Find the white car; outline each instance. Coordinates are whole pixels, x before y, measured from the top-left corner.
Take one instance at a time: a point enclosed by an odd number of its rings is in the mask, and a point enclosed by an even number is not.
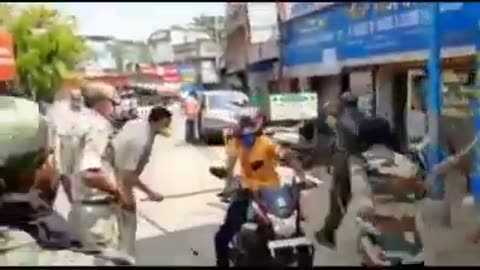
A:
[[[242,108],[248,104],[249,100],[248,96],[244,92],[229,90],[211,90],[207,91],[201,92],[199,98],[201,108],[197,124],[198,134],[201,140],[207,141],[214,136],[219,137],[223,136],[224,130],[232,127],[236,123],[238,114]]]

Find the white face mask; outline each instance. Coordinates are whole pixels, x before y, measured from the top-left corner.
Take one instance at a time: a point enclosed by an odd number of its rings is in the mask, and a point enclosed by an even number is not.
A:
[[[171,127],[167,127],[162,129],[157,133],[165,137],[171,137],[172,130]]]

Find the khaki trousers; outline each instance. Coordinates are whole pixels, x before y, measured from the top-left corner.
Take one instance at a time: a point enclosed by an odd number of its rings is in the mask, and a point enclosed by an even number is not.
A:
[[[136,250],[135,246],[136,240],[137,220],[136,211],[134,212],[122,209],[119,212],[119,250],[124,253],[125,253],[134,258],[136,258]]]

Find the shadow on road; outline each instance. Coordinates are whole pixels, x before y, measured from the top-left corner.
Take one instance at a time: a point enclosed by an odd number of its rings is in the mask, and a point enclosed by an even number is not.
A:
[[[210,224],[179,231],[169,232],[163,235],[142,239],[137,241],[137,264],[143,266],[161,265],[164,266],[211,266],[215,264],[213,245],[214,234],[218,228],[218,224]]]

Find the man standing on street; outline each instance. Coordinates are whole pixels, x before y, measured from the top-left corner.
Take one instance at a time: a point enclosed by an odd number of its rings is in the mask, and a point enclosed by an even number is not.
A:
[[[200,110],[200,106],[198,101],[196,92],[193,91],[189,93],[189,94],[185,99],[183,105],[184,113],[186,118],[185,131],[185,139],[187,143],[194,143],[195,137],[195,123],[197,119]]]
[[[54,123],[57,137],[57,146],[56,148],[58,161],[60,172],[60,181],[70,203],[72,203],[71,186],[71,178],[74,173],[75,165],[77,162],[81,136],[87,123],[85,121],[82,117],[82,113],[83,101],[80,90],[74,90],[71,91],[67,107],[63,113],[61,108],[56,107],[52,110],[49,111],[49,117],[54,119]]]
[[[85,123],[82,119],[82,115],[83,101],[80,89],[83,79],[79,76],[72,76],[64,79],[62,88],[57,95],[53,104],[47,113],[47,117],[54,131],[55,151],[56,163],[58,164],[60,175],[60,182],[70,203],[72,203],[71,190],[71,178],[74,172],[74,168],[78,156],[79,146],[79,140]]]
[[[350,157],[362,151],[360,143],[358,139],[360,122],[366,117],[357,109],[357,98],[350,92],[345,92],[340,98],[337,108],[333,114],[337,118],[335,122],[335,127],[337,136],[336,147],[332,162],[334,170],[333,173],[333,182],[330,191],[329,206],[330,204],[329,212],[325,220],[323,228],[314,235],[319,243],[333,249],[336,245],[336,231],[340,225],[352,196],[351,191]]]
[[[119,220],[119,246],[121,251],[126,253],[135,259],[135,239],[137,223],[136,216],[136,203],[133,188],[136,187],[148,195],[148,200],[159,202],[163,200],[163,196],[154,191],[139,179],[141,174],[149,160],[154,142],[155,136],[158,134],[169,137],[170,131],[169,131],[172,115],[168,110],[163,107],[158,106],[151,109],[148,119],[129,120],[113,140],[113,147],[115,155],[115,171],[118,181],[120,189],[126,199],[122,207]]]
[[[113,128],[109,120],[117,103],[116,98],[116,91],[114,87],[103,83],[90,83],[83,90],[85,104],[88,108],[86,118],[89,124],[82,138],[82,149],[74,178],[72,182],[72,193],[73,201],[70,220],[84,245],[91,250],[116,249],[118,240],[117,199],[122,204],[125,200],[118,188],[113,169],[113,151],[111,145],[111,137],[113,133]]]

